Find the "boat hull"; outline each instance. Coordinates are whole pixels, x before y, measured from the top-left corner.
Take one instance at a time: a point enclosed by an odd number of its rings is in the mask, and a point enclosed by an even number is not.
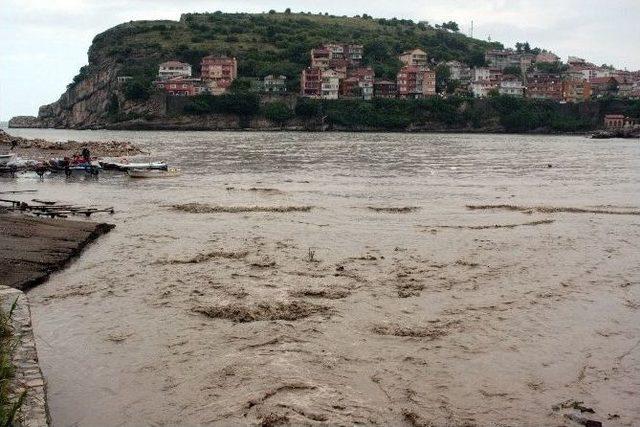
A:
[[[176,177],[181,175],[180,169],[170,168],[166,170],[150,170],[132,169],[127,171],[128,175],[132,178],[163,178]]]

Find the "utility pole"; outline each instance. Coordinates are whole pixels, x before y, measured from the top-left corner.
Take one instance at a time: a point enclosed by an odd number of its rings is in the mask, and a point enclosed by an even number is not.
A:
[[[470,34],[470,38],[473,38],[474,26],[474,22],[472,19],[471,21]]]

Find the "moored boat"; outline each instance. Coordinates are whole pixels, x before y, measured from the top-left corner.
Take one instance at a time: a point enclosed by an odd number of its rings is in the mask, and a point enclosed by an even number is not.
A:
[[[118,170],[122,171],[137,170],[167,170],[168,168],[166,162],[159,162],[137,163],[120,162],[104,161],[100,161],[100,165],[103,169],[108,170]]]
[[[127,171],[128,175],[132,178],[162,178],[175,177],[181,175],[180,170],[175,168],[169,168],[165,170],[155,169],[130,169]]]
[[[10,162],[14,155],[12,154],[0,154],[0,166],[5,166]]]

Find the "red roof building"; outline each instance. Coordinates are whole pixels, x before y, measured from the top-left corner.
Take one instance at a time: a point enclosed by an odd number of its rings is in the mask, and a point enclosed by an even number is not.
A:
[[[431,96],[436,94],[436,76],[434,71],[426,67],[414,66],[403,66],[397,74],[397,86],[398,96],[402,98],[421,98],[427,96]]]
[[[215,56],[211,55],[203,58],[201,62],[201,77],[206,82],[209,87],[211,92],[215,94],[223,93],[228,89],[231,84],[237,77],[237,62],[236,58],[232,58],[221,56]]]
[[[616,78],[612,77],[597,77],[589,80],[592,90],[592,95],[596,97],[613,96],[617,94],[618,88],[619,83]]]
[[[563,87],[561,79],[558,75],[544,74],[536,74],[528,77],[526,88],[526,96],[535,99],[544,99],[558,101],[563,100]]]
[[[374,97],[379,98],[386,98],[388,99],[397,97],[397,83],[392,81],[386,80],[374,80]]]
[[[201,79],[180,77],[176,77],[169,79],[156,81],[155,83],[156,87],[165,93],[170,96],[196,96],[207,92],[207,89],[204,83]]]
[[[590,100],[592,94],[591,87],[590,83],[585,80],[566,80],[562,82],[563,98],[564,101],[574,103],[585,102]]]
[[[315,67],[308,67],[303,70],[301,78],[301,95],[305,97],[321,97],[322,93],[322,69]]]

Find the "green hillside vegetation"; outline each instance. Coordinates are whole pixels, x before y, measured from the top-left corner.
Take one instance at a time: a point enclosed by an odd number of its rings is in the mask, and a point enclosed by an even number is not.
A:
[[[614,110],[634,117],[640,114],[640,101],[623,101],[603,98],[592,103],[586,112],[579,104],[562,104],[549,100],[538,100],[499,95],[483,99],[459,97],[412,99],[386,99],[376,98],[370,101],[341,99],[337,100],[328,100],[300,98],[294,110],[279,102],[261,105],[257,95],[249,93],[233,93],[219,96],[205,95],[194,97],[186,103],[182,112],[187,115],[232,114],[240,116],[246,124],[251,117],[262,116],[279,125],[283,125],[293,117],[307,123],[323,124],[330,127],[348,130],[369,129],[400,131],[415,127],[427,126],[436,129],[487,129],[499,127],[508,132],[552,131],[557,132],[578,132],[596,128],[601,121],[600,112]]]
[[[164,60],[175,59],[190,63],[197,75],[201,58],[209,54],[225,54],[239,59],[239,77],[263,77],[269,74],[281,74],[287,76],[290,89],[298,90],[300,71],[310,63],[309,50],[327,42],[356,43],[364,45],[364,64],[373,66],[378,77],[394,78],[400,66],[397,55],[410,48],[419,47],[427,51],[429,58],[435,61],[460,60],[472,65],[483,65],[484,51],[502,45],[470,38],[456,31],[457,25],[450,23],[434,26],[402,19],[375,19],[365,15],[361,17],[343,17],[297,13],[278,13],[272,12],[263,14],[226,14],[221,12],[183,15],[179,21],[134,21],[119,25],[96,36],[89,52],[89,66],[85,67],[70,86],[82,80],[92,68],[108,59],[122,66],[121,74],[133,75],[138,83],[148,84],[156,74],[158,64]]]

